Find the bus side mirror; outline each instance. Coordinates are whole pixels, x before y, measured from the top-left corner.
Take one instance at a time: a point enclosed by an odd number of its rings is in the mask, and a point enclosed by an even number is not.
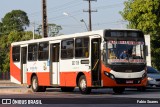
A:
[[[145,53],[147,57],[148,55],[148,45],[145,45]]]

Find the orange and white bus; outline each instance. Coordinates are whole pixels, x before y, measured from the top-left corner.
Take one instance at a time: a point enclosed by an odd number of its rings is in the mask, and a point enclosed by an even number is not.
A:
[[[26,83],[27,85],[31,87],[34,92],[45,91],[47,87],[59,87],[63,91],[72,91],[78,86],[82,94],[86,94],[90,93],[92,88],[103,88],[108,87],[113,88],[114,93],[122,93],[126,87],[132,87],[141,88],[145,87],[147,82],[146,71],[146,56],[144,35],[141,31],[137,30],[127,29],[106,29],[102,30],[66,35],[58,36],[32,40],[26,41],[16,42],[11,44],[10,55],[10,70],[11,82],[22,84]],[[125,49],[127,58],[120,58],[121,54]]]

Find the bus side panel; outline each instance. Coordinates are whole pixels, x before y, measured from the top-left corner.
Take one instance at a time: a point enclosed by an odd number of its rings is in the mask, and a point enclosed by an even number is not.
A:
[[[10,49],[10,74],[11,82],[18,83],[16,84],[21,84],[21,71],[19,67],[15,65],[18,65],[20,66],[20,62],[17,62],[16,64],[13,62],[12,55],[12,46]]]
[[[79,72],[60,72],[60,86],[69,86],[76,87],[77,86],[76,81],[78,73]],[[87,82],[87,86],[90,87],[91,87],[91,73],[89,72],[83,72],[85,75]]]
[[[75,87],[76,85],[76,74],[77,76],[76,72],[60,72],[60,86],[70,86]]]
[[[50,73],[48,72],[39,72],[37,73],[38,81],[40,86],[50,86]]]
[[[87,82],[87,86],[90,87],[92,86],[92,80],[91,75],[91,71],[87,72],[83,72],[85,75]]]
[[[27,72],[27,85],[31,85],[31,80],[32,72]]]
[[[37,72],[36,75],[38,79],[38,82],[39,86],[50,86],[50,73],[48,72]],[[27,84],[30,85],[31,85],[31,77],[33,73],[34,72],[27,72]]]

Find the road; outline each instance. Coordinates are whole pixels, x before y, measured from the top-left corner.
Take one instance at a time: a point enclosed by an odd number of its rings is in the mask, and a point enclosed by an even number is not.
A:
[[[89,105],[95,107],[98,105],[100,106],[98,107],[106,107],[106,104],[111,107],[135,107],[135,103],[137,107],[143,107],[142,104],[145,104],[145,107],[150,107],[151,104],[150,103],[154,102],[154,107],[159,106],[160,104],[160,89],[148,89],[144,92],[138,92],[136,89],[132,88],[127,88],[125,92],[122,94],[114,94],[112,90],[113,89],[93,89],[90,95],[82,95],[79,91],[77,87],[74,91],[75,92],[61,92],[61,90],[57,88],[47,88],[46,92],[33,93],[30,89],[25,88],[25,86],[18,86],[10,85],[8,86],[0,86],[0,99],[10,99],[14,102],[11,102],[15,104],[18,103],[15,101],[21,100],[25,101],[26,100],[35,100],[40,101],[41,99],[41,103],[44,105],[29,105],[32,107],[32,106],[36,107],[47,106],[53,106],[49,104],[54,104],[54,107],[58,107],[59,105],[62,107],[66,106],[71,107],[75,105],[77,106],[81,106],[82,103],[83,105],[83,107],[89,107],[86,105]],[[27,105],[11,105],[14,107],[19,107],[24,106],[22,107],[27,107]],[[8,105],[3,105],[3,107],[8,107]],[[158,101],[158,104],[156,104],[156,101]],[[150,101],[149,104],[147,101]]]

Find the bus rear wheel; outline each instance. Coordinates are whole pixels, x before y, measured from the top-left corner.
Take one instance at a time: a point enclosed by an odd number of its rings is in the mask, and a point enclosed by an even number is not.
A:
[[[118,94],[122,94],[125,90],[125,88],[123,87],[114,87],[113,89],[114,93]]]
[[[83,74],[79,79],[78,85],[79,87],[80,92],[83,94],[90,94],[91,92],[91,88],[87,87],[87,81],[85,76]]]
[[[37,76],[33,76],[32,78],[32,82],[31,87],[33,92],[42,92],[46,91],[46,87],[44,86],[39,86],[38,80]]]
[[[61,91],[64,92],[72,92],[74,89],[74,87],[61,87]]]

